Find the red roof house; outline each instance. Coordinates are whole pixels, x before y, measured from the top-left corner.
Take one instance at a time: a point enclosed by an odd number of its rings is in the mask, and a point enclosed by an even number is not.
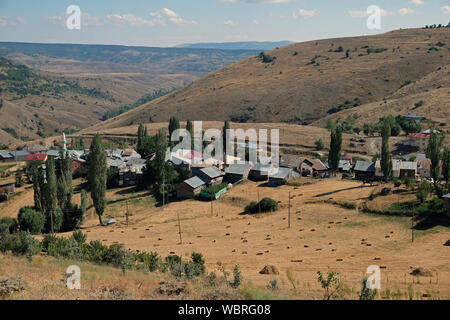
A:
[[[47,155],[45,154],[30,154],[26,156],[25,161],[29,162],[34,161],[46,161],[47,159]]]

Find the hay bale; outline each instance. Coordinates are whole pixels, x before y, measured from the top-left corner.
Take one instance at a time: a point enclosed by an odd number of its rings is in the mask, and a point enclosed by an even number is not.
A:
[[[424,276],[428,277],[432,276],[432,272],[426,268],[420,267],[415,269],[410,273],[410,275],[415,276]]]
[[[272,265],[267,265],[258,273],[265,275],[279,275],[279,272],[277,267]]]

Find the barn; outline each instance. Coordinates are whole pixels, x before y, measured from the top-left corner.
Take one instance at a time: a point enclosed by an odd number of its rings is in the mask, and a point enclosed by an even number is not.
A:
[[[264,181],[268,180],[270,171],[271,171],[271,166],[269,165],[257,164],[250,170],[249,174],[249,178],[255,181]]]
[[[273,170],[275,171],[269,175],[269,186],[277,186],[284,185],[287,181],[298,178],[300,177],[299,173],[298,173],[291,168],[283,168],[281,167]]]
[[[203,188],[207,187],[207,181],[196,176],[193,177],[177,185],[176,190],[178,199],[187,199],[194,198],[195,196],[200,194]]]
[[[375,178],[375,162],[367,161],[357,161],[354,168],[355,178],[359,180],[368,181],[373,181]]]
[[[242,180],[247,180],[249,175],[250,170],[252,167],[252,165],[247,163],[245,164],[232,164],[225,170],[226,178],[228,182],[233,184]]]
[[[208,167],[200,169],[197,174],[201,179],[208,181],[210,185],[216,185],[221,184],[225,175],[225,173],[217,168],[213,166],[209,167]]]

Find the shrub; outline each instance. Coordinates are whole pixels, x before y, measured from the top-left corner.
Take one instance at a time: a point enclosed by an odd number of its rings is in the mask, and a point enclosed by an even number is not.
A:
[[[84,213],[83,208],[80,208],[76,205],[72,205],[65,209],[64,208],[63,220],[61,230],[65,232],[73,231],[81,225],[84,219]]]
[[[363,278],[362,283],[362,287],[361,291],[358,292],[359,298],[361,300],[374,300],[377,293],[377,290],[375,289],[373,290],[367,287],[367,278]]]
[[[95,263],[103,263],[108,247],[104,245],[100,242],[100,241],[96,240],[95,241],[91,241],[85,250],[84,255],[86,259]]]
[[[0,224],[6,225],[8,227],[9,233],[13,234],[14,233],[17,231],[18,227],[18,223],[16,219],[9,217],[4,217],[0,219]]]
[[[383,196],[386,196],[392,193],[392,190],[391,189],[386,187],[387,188],[383,188],[381,192],[382,197]]]
[[[160,269],[162,261],[156,252],[147,253],[145,252],[138,252],[140,253],[135,253],[135,257],[136,261],[141,262],[145,267],[148,271],[153,272],[159,269]]]
[[[133,256],[129,251],[125,249],[123,245],[119,244],[112,244],[105,252],[103,256],[103,261],[104,263],[113,265],[114,267],[118,267],[127,269],[131,268],[134,261]]]
[[[82,260],[83,257],[81,249],[77,242],[72,238],[67,239],[60,237],[53,241],[48,244],[48,254],[55,257],[59,257],[67,259],[73,259]]]
[[[53,230],[55,233],[60,231],[62,227],[64,218],[64,214],[60,208],[56,208],[53,212],[53,213],[52,217],[49,212],[46,215],[45,226],[44,228],[47,233],[50,233],[52,230],[52,219],[53,221]]]
[[[320,151],[324,149],[325,147],[324,143],[322,139],[318,139],[320,140],[316,140],[315,143],[316,150]]]
[[[258,213],[261,209],[261,213],[268,212],[273,212],[278,210],[278,204],[275,200],[268,198],[264,198],[258,203],[254,201],[253,201],[248,205],[245,208],[245,212],[251,214]]]
[[[41,234],[44,229],[45,217],[43,213],[37,211],[30,207],[25,207],[20,209],[18,216],[18,221],[20,228],[20,230],[29,232],[32,234]]]
[[[236,264],[233,271],[234,279],[232,285],[234,288],[238,288],[241,284],[243,279],[239,266],[239,265]]]
[[[41,248],[40,242],[35,239],[28,232],[23,231],[16,233],[7,237],[5,249],[11,251],[15,255],[26,255],[28,258],[40,252]]]

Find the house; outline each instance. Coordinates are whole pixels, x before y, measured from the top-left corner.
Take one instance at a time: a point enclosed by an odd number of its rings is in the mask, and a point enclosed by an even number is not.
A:
[[[76,172],[79,168],[84,167],[86,165],[86,161],[81,159],[72,159],[72,172]]]
[[[298,172],[301,172],[301,166],[305,160],[305,158],[291,155],[284,155],[280,157],[280,162],[279,166],[285,168],[290,168]]]
[[[269,165],[265,165],[258,163],[252,167],[249,174],[249,178],[255,181],[264,181],[268,180],[270,172],[273,168]]]
[[[204,189],[207,185],[207,181],[204,180],[197,176],[195,176],[177,185],[176,190],[178,199],[189,199],[194,197],[200,194],[203,188]]]
[[[248,163],[244,163],[246,164],[232,164],[227,168],[225,169],[226,179],[228,182],[233,184],[242,180],[247,180],[250,170],[252,167],[252,165]]]
[[[304,160],[301,165],[300,169],[300,173],[304,176],[309,176],[313,175],[313,171],[314,163],[312,160],[308,159],[304,159]]]
[[[346,153],[347,154],[344,154],[341,158],[341,160],[348,160],[350,163],[350,165],[353,165],[353,157],[350,155]]]
[[[341,172],[345,172],[347,173],[351,171],[351,164],[350,160],[340,160],[339,163],[339,171]]]
[[[309,161],[313,164],[312,168],[313,176],[315,177],[319,177],[324,178],[329,175],[328,174],[329,169],[328,165],[324,163],[319,159],[314,159]]]
[[[292,169],[293,168],[286,168],[280,167],[278,168],[274,168],[273,172],[270,173],[269,178],[269,186],[277,186],[284,185],[287,181],[301,177],[300,176],[300,174]]]
[[[18,150],[10,152],[13,158],[13,161],[18,162],[26,161],[26,157],[31,153],[26,150]]]
[[[70,158],[74,160],[75,159],[81,159],[84,154],[84,151],[82,150],[69,150],[68,153]]]
[[[354,168],[355,178],[359,180],[368,181],[373,181],[375,178],[375,162],[367,161],[359,161],[361,160],[357,161]]]
[[[415,178],[417,174],[417,162],[405,161],[400,160],[396,159],[392,159],[392,177],[401,178]],[[379,178],[385,177],[384,176],[384,175],[381,168],[381,161],[377,161],[375,165],[375,176]]]
[[[0,162],[6,162],[13,161],[13,157],[8,151],[4,150],[0,150]]]
[[[416,147],[418,150],[422,152],[426,150],[428,146],[428,143],[430,138],[430,134],[418,133],[410,133],[407,137],[407,139],[402,143],[406,146]]]
[[[427,158],[418,158],[416,159],[418,168],[417,171],[418,176],[425,179],[430,179],[431,177],[431,160]]]
[[[417,114],[409,113],[408,114],[404,116],[405,120],[412,121],[410,122],[415,122],[419,124],[425,119],[423,116]]]
[[[209,167],[203,168],[196,170],[197,175],[202,179],[209,182],[207,183],[210,185],[216,185],[221,184],[225,175],[225,173],[213,166]]]
[[[41,161],[45,162],[47,160],[48,156],[47,154],[28,154],[25,159],[26,162],[37,161]]]
[[[120,159],[115,159],[117,160],[112,160],[109,164],[110,167],[113,168],[119,169],[119,168],[127,166],[126,165],[126,164],[124,160]]]
[[[46,154],[48,156],[55,158],[55,159],[60,157],[60,151],[54,150],[49,150],[45,152],[42,152],[42,154]]]

